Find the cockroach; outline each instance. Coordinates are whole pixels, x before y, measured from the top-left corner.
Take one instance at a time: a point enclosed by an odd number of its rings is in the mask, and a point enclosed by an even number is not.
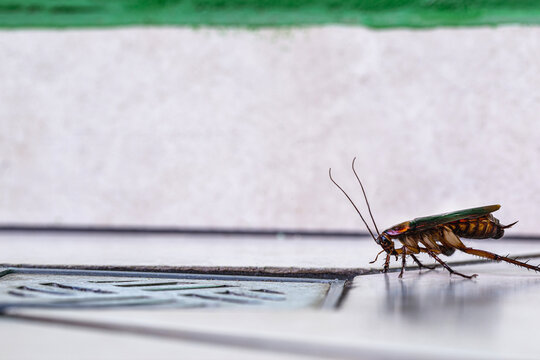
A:
[[[383,269],[384,273],[388,272],[391,256],[395,256],[396,260],[401,256],[402,262],[401,271],[398,277],[402,278],[406,264],[406,257],[410,256],[420,269],[422,268],[435,269],[421,263],[415,255],[421,253],[426,253],[452,274],[458,275],[469,279],[474,278],[478,274],[466,275],[454,270],[437,255],[443,254],[450,257],[456,249],[466,253],[499,262],[502,261],[540,272],[540,267],[531,265],[511,258],[486,251],[469,247],[462,243],[459,237],[473,239],[500,239],[504,234],[504,230],[515,225],[517,221],[508,225],[503,225],[491,214],[499,209],[501,205],[491,205],[467,209],[441,214],[417,218],[400,223],[380,232],[374,220],[364,187],[355,169],[355,157],[352,162],[352,170],[362,190],[370,216],[378,236],[376,237],[359,210],[350,197],[333,178],[329,168],[330,179],[348,199],[360,216],[371,236],[382,249],[371,263],[375,262],[380,254],[386,252],[386,257]],[[397,239],[403,246],[396,248],[394,243]]]

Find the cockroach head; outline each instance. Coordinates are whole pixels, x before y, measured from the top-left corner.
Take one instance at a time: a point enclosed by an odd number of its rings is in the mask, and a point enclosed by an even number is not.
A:
[[[389,254],[394,254],[395,252],[394,244],[392,240],[386,236],[384,232],[378,236],[375,240],[377,244],[378,244]]]

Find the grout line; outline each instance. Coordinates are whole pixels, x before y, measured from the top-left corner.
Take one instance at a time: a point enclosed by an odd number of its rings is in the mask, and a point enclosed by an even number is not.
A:
[[[186,227],[164,226],[140,226],[120,225],[116,226],[100,225],[58,225],[36,224],[0,224],[0,234],[18,233],[35,234],[35,235],[52,233],[61,234],[68,234],[77,233],[83,235],[103,235],[107,234],[130,235],[189,235],[212,236],[239,236],[280,237],[284,236],[313,237],[320,237],[324,238],[329,237],[362,238],[362,240],[371,240],[368,232],[362,231],[326,230],[292,229],[277,228],[261,229],[238,228]],[[540,234],[531,234],[521,235],[517,234],[515,235],[506,235],[503,240],[540,240]]]
[[[296,236],[319,237],[369,237],[368,232],[356,231],[324,230],[288,229],[281,229],[277,228],[265,229],[233,228],[220,228],[160,226],[140,226],[120,225],[116,226],[96,225],[51,225],[29,224],[0,224],[0,235],[3,233],[30,233],[34,234],[47,233],[80,233],[86,235],[119,234],[120,235],[182,235],[225,236],[229,235],[240,236],[259,236],[263,237],[276,236]]]
[[[332,281],[323,302],[321,306],[322,309],[336,309],[341,300],[344,295],[346,282],[344,281]]]

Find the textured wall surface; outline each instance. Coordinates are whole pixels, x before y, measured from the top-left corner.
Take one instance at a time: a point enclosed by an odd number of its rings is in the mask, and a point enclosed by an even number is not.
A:
[[[431,30],[427,31],[394,30],[381,32],[351,27],[324,27],[311,29],[279,30],[132,29],[79,31],[0,31],[0,222],[79,224],[144,224],[190,226],[287,227],[317,229],[362,229],[362,224],[347,201],[328,180],[328,168],[333,166],[335,178],[361,203],[361,193],[350,170],[350,160],[355,156],[380,228],[417,216],[500,202],[499,218],[506,223],[520,219],[513,233],[537,233],[540,198],[540,126],[537,119],[540,112],[540,52],[540,28],[518,27]]]

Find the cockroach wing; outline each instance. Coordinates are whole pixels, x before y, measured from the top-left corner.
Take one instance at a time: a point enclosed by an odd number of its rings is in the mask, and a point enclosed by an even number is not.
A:
[[[491,205],[467,209],[436,215],[416,218],[409,222],[409,231],[420,231],[432,228],[444,224],[463,219],[481,217],[500,209],[500,205],[496,205]]]

